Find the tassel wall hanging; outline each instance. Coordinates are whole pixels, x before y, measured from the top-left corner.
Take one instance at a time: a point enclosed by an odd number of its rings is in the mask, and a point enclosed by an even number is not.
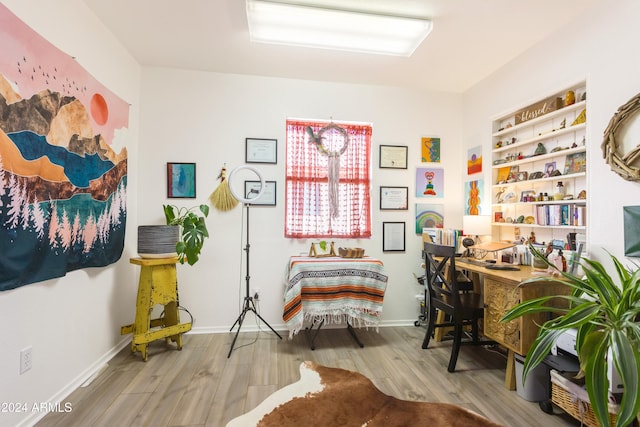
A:
[[[232,209],[238,204],[238,200],[234,197],[229,186],[229,184],[226,178],[226,165],[222,167],[219,177],[217,178],[221,180],[220,184],[210,196],[210,200],[213,206],[217,209],[221,211],[227,211]]]

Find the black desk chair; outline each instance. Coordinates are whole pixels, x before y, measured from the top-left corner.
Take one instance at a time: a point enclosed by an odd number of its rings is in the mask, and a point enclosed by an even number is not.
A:
[[[478,321],[483,318],[483,306],[482,295],[473,291],[473,282],[455,268],[455,247],[424,242],[423,254],[425,262],[426,275],[425,286],[427,291],[425,301],[425,313],[427,324],[427,330],[422,346],[423,350],[427,348],[436,327],[454,327],[453,344],[448,368],[448,372],[454,372],[461,344],[466,343],[481,345],[493,344],[493,342],[479,340]],[[471,326],[471,341],[462,341],[463,330],[466,325]],[[443,323],[436,323],[436,310],[440,310],[450,319]]]

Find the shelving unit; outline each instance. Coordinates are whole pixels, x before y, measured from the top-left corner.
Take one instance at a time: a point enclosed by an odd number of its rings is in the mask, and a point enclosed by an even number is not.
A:
[[[548,242],[555,239],[566,240],[568,233],[576,233],[579,241],[586,241],[587,184],[586,81],[581,81],[524,106],[492,119],[492,192],[493,239],[504,240],[528,239],[534,232],[537,243]],[[561,181],[564,195],[557,189]],[[574,94],[575,102],[567,101]]]

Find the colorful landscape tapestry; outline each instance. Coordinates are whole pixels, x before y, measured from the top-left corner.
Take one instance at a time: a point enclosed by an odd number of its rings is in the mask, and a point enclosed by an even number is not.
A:
[[[0,4],[0,120],[0,292],[28,284],[64,276],[67,272],[88,267],[106,266],[119,260],[124,246],[126,207],[127,151],[124,145],[128,123],[129,105],[97,81],[71,57],[53,46]]]

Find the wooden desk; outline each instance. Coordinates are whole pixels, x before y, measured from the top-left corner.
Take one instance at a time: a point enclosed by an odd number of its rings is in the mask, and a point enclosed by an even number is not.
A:
[[[456,268],[472,273],[474,282],[478,283],[482,278],[485,308],[484,317],[484,335],[508,349],[508,355],[505,382],[505,387],[510,390],[514,390],[516,382],[515,373],[515,361],[514,354],[526,355],[538,332],[539,326],[547,320],[548,313],[542,313],[527,315],[506,323],[499,321],[507,311],[519,302],[547,295],[570,294],[570,288],[559,282],[551,280],[518,286],[524,280],[541,275],[533,272],[533,267],[520,265],[520,271],[492,270],[485,267],[465,262],[463,258],[456,258]]]
[[[292,256],[289,261],[283,314],[283,318],[290,332],[290,338],[302,329],[304,321],[335,323],[346,322],[350,331],[361,346],[350,326],[375,326],[379,324],[387,281],[382,261],[371,257],[357,258],[325,257],[320,258],[300,256]]]

